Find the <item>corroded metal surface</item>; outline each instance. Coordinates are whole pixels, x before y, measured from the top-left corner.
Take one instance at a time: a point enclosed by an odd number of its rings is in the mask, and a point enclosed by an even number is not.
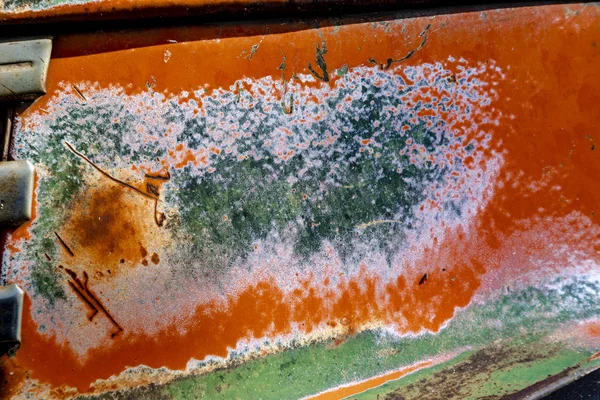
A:
[[[35,220],[8,236],[3,257],[3,278],[27,289],[22,349],[3,367],[7,397],[104,396],[174,398],[214,397],[235,398],[337,398],[353,395],[419,398],[427,386],[449,381],[445,368],[464,370],[472,379],[442,389],[460,398],[509,395],[567,369],[595,368],[600,347],[599,265],[600,235],[597,219],[600,167],[595,141],[598,134],[600,13],[596,6],[571,5],[498,10],[474,13],[356,23],[290,24],[285,29],[266,26],[254,37],[206,27],[203,40],[52,59],[48,74],[48,93],[16,119],[14,156],[36,164]],[[526,368],[516,379],[513,369]]]

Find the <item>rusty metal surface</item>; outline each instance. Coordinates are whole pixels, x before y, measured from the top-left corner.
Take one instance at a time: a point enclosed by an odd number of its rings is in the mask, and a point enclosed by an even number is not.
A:
[[[599,132],[600,13],[596,5],[557,5],[413,18],[387,17],[372,21],[298,22],[274,25],[181,28],[166,44],[141,47],[116,45],[114,51],[50,60],[47,94],[19,114],[15,122],[13,156],[33,161],[37,170],[34,220],[7,236],[3,256],[3,278],[26,289],[22,349],[3,365],[3,395],[10,398],[61,398],[82,395],[109,398],[330,398],[355,397],[426,398],[433,387],[453,398],[508,397],[551,376],[596,368],[600,349],[600,229],[597,221],[599,157],[595,142]],[[63,49],[80,42],[81,36],[57,38]],[[120,39],[126,44],[136,34],[127,33]],[[191,31],[197,40],[179,40]]]

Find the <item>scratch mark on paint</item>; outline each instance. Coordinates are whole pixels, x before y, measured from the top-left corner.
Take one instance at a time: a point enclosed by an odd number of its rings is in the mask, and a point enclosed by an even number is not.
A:
[[[7,86],[0,82],[0,85],[9,91],[11,94],[16,95],[16,93],[11,89]]]
[[[71,280],[68,281],[68,284],[92,311],[92,314],[87,317],[91,322],[99,310],[109,319],[109,320],[116,329],[117,330],[111,333],[111,338],[113,338],[124,329],[118,323],[98,298],[88,287],[88,282],[89,278],[87,272],[83,272],[84,281],[82,283],[75,272],[67,268],[64,268],[65,272],[70,276]]]
[[[64,142],[70,151],[85,161],[95,169],[103,175],[113,181],[125,187],[130,189],[139,194],[150,199],[157,200],[155,196],[142,191],[139,189],[131,185],[112,176],[99,167],[97,165],[84,155],[76,150],[70,143]]]
[[[70,256],[75,256],[72,250],[60,236],[57,232],[54,232],[54,233],[62,247],[67,251]]]
[[[73,85],[72,86],[73,88],[79,97],[86,103],[87,103],[87,99],[86,98],[77,86]]]
[[[171,175],[169,171],[168,172],[167,170],[166,175],[154,174],[150,174],[146,173],[145,176],[146,178],[151,179],[164,181],[168,181],[171,179]]]
[[[386,70],[390,68],[392,64],[401,62],[407,60],[413,56],[417,52],[423,48],[427,41],[427,32],[430,28],[432,24],[428,24],[425,28],[418,36],[423,38],[421,42],[418,47],[410,51],[403,57],[399,59],[388,58],[385,65],[383,63],[379,63],[373,58],[369,58],[369,62],[376,64],[378,64],[381,70]]]

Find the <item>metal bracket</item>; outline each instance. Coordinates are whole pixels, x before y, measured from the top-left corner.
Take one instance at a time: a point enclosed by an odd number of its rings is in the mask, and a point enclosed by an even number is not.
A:
[[[14,283],[6,286],[0,286],[0,356],[7,354],[13,355],[20,346],[21,340],[21,328],[23,305],[24,293],[22,289]]]
[[[0,162],[0,226],[17,226],[31,219],[32,200],[34,187],[34,166],[28,161],[24,160],[14,161]]]
[[[46,92],[46,79],[51,51],[52,46],[52,42],[50,38],[38,38],[40,39],[20,40],[13,40],[0,43],[0,102],[9,102],[29,100],[35,99]]]
[[[51,52],[52,42],[48,37],[28,40],[13,40],[0,43],[0,227],[16,226],[31,219],[34,184],[34,167],[28,160],[8,161],[10,143],[15,103],[34,99],[46,92],[46,79]],[[24,292],[15,284],[0,286],[0,356],[7,354],[12,355],[21,345],[21,327]]]
[[[34,99],[46,92],[46,79],[51,54],[52,42],[51,38],[36,38],[25,40],[11,40],[0,43],[0,171],[0,226],[14,226],[22,224],[31,218],[34,170],[33,166],[28,161],[8,161],[8,156],[14,112],[14,103]]]

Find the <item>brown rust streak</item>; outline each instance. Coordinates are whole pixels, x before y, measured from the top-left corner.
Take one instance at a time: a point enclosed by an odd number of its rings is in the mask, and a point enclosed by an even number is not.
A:
[[[68,245],[66,243],[60,236],[56,231],[54,233],[56,236],[59,242],[66,251],[73,257],[75,256],[75,255]]]
[[[75,291],[79,298],[83,300],[93,311],[92,315],[87,317],[91,322],[94,316],[98,313],[99,310],[108,318],[111,323],[118,331],[111,333],[111,338],[113,338],[123,330],[123,329],[114,318],[94,293],[89,289],[88,285],[89,277],[86,271],[83,272],[84,281],[82,283],[75,272],[69,269],[65,268],[65,272],[72,278],[68,282],[71,288]]]
[[[117,332],[113,332],[110,336],[114,338],[119,332],[123,331],[123,329],[116,321],[93,292],[89,289],[88,284],[88,275],[85,271],[83,272],[84,278],[84,284],[85,292],[94,300],[96,304],[100,309],[117,329]]]
[[[158,197],[159,195],[159,190],[157,186],[150,183],[148,183],[146,184],[147,192],[148,192]]]
[[[163,226],[166,219],[166,215],[162,212],[158,212],[158,199],[155,200],[154,211],[154,219],[158,227],[162,227]]]
[[[166,217],[164,213],[158,211],[158,206],[159,198],[160,194],[159,189],[156,185],[149,183],[146,184],[147,192],[148,192],[152,194],[157,197],[156,198],[154,204],[154,220],[158,227],[162,227],[164,224],[165,219],[166,221]]]
[[[536,397],[535,395],[540,393],[543,389],[568,377],[574,372],[580,368],[580,364],[576,364],[576,365],[569,367],[557,374],[551,376],[530,386],[526,388],[516,392],[499,398],[501,400],[515,400],[527,398],[532,398]]]
[[[600,358],[600,352],[598,352],[594,354],[587,359],[588,362]]]
[[[168,181],[171,179],[171,176],[169,171],[167,171],[167,173],[165,176],[157,174],[154,175],[146,173],[145,176],[146,178],[151,179],[157,180]]]
[[[72,85],[73,88],[77,94],[83,101],[87,103],[87,99],[86,98],[78,88],[74,85]]]
[[[106,316],[117,330],[116,332],[111,333],[111,337],[113,338],[119,333],[124,330],[123,329],[116,321],[113,317],[95,295],[90,289],[86,287],[86,293],[87,293],[95,300],[96,304],[100,309]]]
[[[88,321],[92,321],[94,316],[98,313],[98,309],[93,305],[91,301],[87,299],[87,298],[73,282],[69,280],[68,283],[82,301],[92,310],[92,314],[88,316]]]

